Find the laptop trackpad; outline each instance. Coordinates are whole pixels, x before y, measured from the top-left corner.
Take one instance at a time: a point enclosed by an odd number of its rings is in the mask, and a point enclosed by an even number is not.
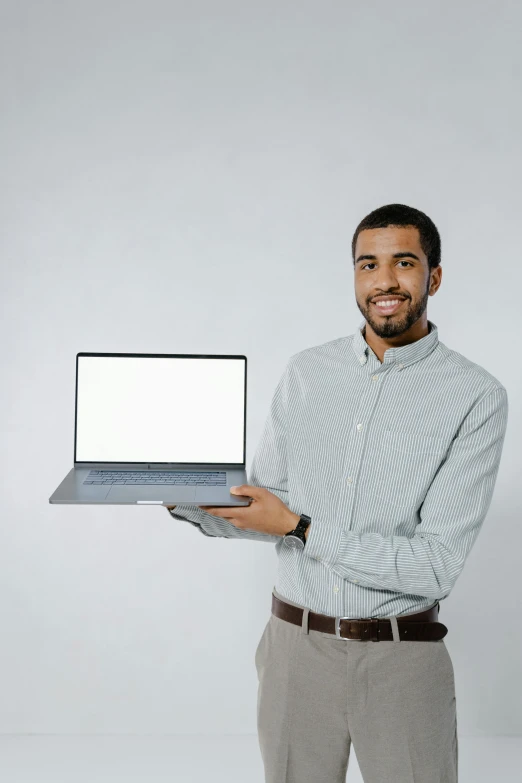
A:
[[[152,486],[136,485],[113,485],[106,499],[108,501],[129,500],[133,499],[138,500],[158,500],[168,504],[169,500],[173,504],[183,503],[195,500],[196,486],[183,486],[161,485]]]

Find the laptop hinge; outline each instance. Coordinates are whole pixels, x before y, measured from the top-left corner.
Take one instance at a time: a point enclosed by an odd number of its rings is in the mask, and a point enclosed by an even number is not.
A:
[[[75,461],[74,468],[77,469],[114,470],[121,470],[125,469],[134,470],[245,470],[245,464],[203,464],[157,463],[106,463],[94,462],[96,463],[85,462],[79,463]]]

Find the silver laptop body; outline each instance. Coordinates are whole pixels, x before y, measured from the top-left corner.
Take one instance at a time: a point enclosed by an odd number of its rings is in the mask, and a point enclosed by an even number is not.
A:
[[[246,423],[247,357],[242,355],[105,353],[79,352],[76,357],[75,421],[73,467],[49,498],[50,503],[75,504],[133,504],[235,506],[249,506],[249,497],[231,495],[229,488],[247,483],[246,464]]]

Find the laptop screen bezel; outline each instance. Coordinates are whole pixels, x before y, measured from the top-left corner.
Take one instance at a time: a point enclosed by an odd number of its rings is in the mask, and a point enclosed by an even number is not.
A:
[[[105,465],[125,467],[129,465],[141,467],[167,468],[173,466],[187,468],[206,466],[216,466],[240,469],[245,469],[246,463],[246,431],[247,409],[247,359],[246,355],[200,354],[187,354],[183,353],[169,354],[145,353],[105,352],[77,352],[76,357],[75,410],[74,429],[74,444],[73,459],[75,467],[83,467]],[[78,377],[79,361],[80,357],[120,357],[127,358],[131,357],[150,358],[223,359],[244,360],[244,409],[243,432],[243,461],[238,463],[204,462],[154,462],[150,461],[144,462],[98,461],[76,461],[77,435],[78,396]]]

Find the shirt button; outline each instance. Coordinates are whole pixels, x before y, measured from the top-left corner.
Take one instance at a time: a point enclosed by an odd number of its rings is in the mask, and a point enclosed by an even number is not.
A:
[[[354,583],[358,583],[359,580],[353,579],[355,580],[350,580]]]
[[[347,479],[347,483],[352,483],[353,481],[352,477],[348,477]]]
[[[357,430],[361,431],[360,430],[362,429],[363,425],[364,424],[361,423],[357,424]]]
[[[373,375],[372,378],[373,381],[375,381],[379,379],[379,376],[377,375]]]
[[[335,591],[333,592],[337,592],[339,591],[339,587],[338,586],[334,586],[333,590]]]
[[[402,369],[404,366],[404,364],[400,364],[398,365],[399,369]]]
[[[366,357],[365,356],[361,356],[359,359],[360,363],[363,364],[365,363],[366,359]]]

